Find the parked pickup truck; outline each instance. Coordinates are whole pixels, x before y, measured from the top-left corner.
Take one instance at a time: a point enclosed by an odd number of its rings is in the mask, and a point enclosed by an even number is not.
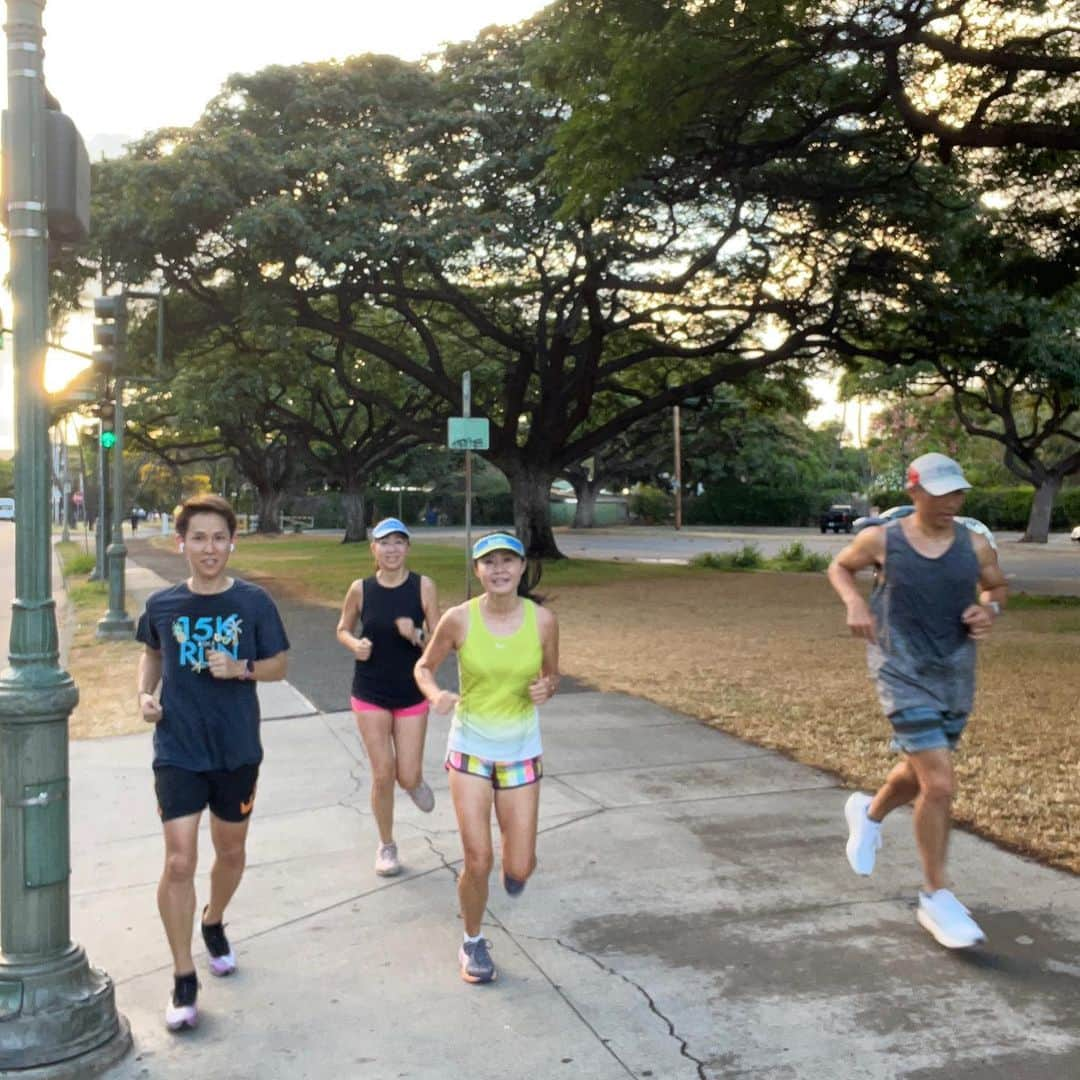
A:
[[[823,534],[829,531],[852,533],[854,521],[856,515],[852,506],[845,504],[833,504],[820,517],[820,530]]]

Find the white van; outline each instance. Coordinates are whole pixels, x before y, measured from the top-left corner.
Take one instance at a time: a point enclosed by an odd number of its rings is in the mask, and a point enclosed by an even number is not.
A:
[[[0,521],[5,520],[15,521],[15,500],[12,498],[0,498]]]

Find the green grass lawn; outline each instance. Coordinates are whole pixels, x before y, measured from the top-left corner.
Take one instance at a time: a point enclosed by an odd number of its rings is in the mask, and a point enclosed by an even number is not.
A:
[[[368,544],[344,544],[329,537],[242,538],[229,564],[243,575],[270,576],[287,586],[291,583],[313,597],[339,603],[352,580],[372,574],[373,562]],[[586,586],[626,580],[655,581],[697,574],[693,567],[565,559],[545,564],[542,580],[537,591],[541,594],[566,586]],[[463,549],[444,544],[413,542],[409,558],[409,568],[433,578],[443,607],[464,596],[466,565]]]

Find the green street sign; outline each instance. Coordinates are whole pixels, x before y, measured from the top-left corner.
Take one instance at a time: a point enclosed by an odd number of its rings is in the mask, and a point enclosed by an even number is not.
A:
[[[100,436],[100,443],[102,447],[108,450],[113,448],[116,442],[116,436],[114,432],[110,431],[105,431]]]
[[[485,418],[454,417],[449,419],[448,426],[448,447],[453,450],[471,451],[476,450],[485,450],[489,448],[489,421]]]

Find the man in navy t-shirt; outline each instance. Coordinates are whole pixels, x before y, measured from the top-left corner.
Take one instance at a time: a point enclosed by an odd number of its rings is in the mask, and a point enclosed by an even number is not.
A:
[[[209,903],[203,908],[201,928],[213,975],[228,975],[236,969],[235,957],[224,933],[223,914],[243,875],[246,837],[262,755],[255,681],[275,681],[285,678],[288,641],[279,613],[269,595],[261,587],[227,576],[226,569],[235,540],[236,517],[228,501],[209,494],[187,500],[175,518],[180,547],[192,574],[185,582],[152,594],[140,619],[136,637],[145,645],[138,672],[139,704],[144,719],[155,724],[153,769],[166,849],[165,869],[158,888],[158,905],[174,961],[174,990],[166,1011],[166,1025],[173,1030],[196,1026],[198,984],[190,949],[196,904],[194,881],[199,821],[208,806],[215,853]]]

